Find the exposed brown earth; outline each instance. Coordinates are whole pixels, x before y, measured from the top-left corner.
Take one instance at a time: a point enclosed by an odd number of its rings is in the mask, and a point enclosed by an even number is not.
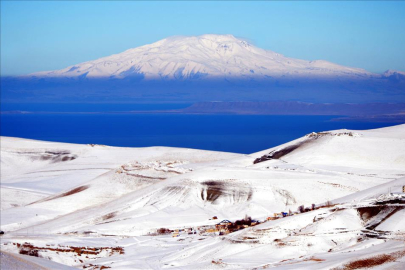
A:
[[[381,265],[386,263],[395,261],[400,258],[405,256],[405,250],[401,251],[387,254],[382,254],[375,256],[367,258],[355,260],[350,262],[346,264],[341,267],[334,268],[331,270],[349,270],[360,269],[369,268]]]

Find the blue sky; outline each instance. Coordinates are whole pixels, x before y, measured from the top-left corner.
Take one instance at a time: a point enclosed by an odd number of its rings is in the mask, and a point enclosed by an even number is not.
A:
[[[257,46],[281,53],[287,56],[309,60],[322,59],[349,66],[364,68],[373,72],[382,72],[388,69],[405,70],[405,2],[399,1],[388,2],[366,1],[353,2],[337,1],[294,2],[276,1],[247,2],[239,1],[206,2],[188,1],[149,2],[127,1],[120,2],[106,1],[77,1],[73,2],[51,1],[36,2],[30,1],[1,1],[1,75],[19,75],[38,71],[58,69],[71,65],[121,52],[127,49],[154,42],[173,35],[230,34],[248,39]]]

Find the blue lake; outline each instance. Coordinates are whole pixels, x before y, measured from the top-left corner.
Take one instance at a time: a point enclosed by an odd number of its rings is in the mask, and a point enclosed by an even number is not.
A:
[[[198,115],[176,114],[146,114],[112,113],[82,114],[78,113],[54,114],[36,113],[32,114],[1,114],[1,135],[51,141],[87,144],[102,144],[114,146],[142,147],[149,146],[170,146],[243,153],[251,153],[269,148],[289,141],[314,131],[315,132],[345,128],[362,130],[395,125],[394,123],[379,123],[346,121],[330,121],[336,116],[285,116],[263,115]]]

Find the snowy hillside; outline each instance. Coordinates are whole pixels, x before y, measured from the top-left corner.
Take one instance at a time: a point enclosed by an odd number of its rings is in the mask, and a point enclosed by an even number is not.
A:
[[[342,130],[313,133],[280,146],[249,155],[161,147],[139,148],[121,148],[98,145],[78,145],[37,141],[5,137],[1,138],[1,228],[5,233],[1,238],[2,251],[38,256],[73,267],[99,270],[102,266],[114,269],[244,269],[262,268],[295,269],[343,269],[349,264],[369,262],[371,257],[383,258],[374,265],[402,267],[405,263],[404,226],[405,195],[401,192],[405,181],[405,124],[381,129],[362,131]],[[262,223],[256,226],[251,222],[243,228],[236,220],[247,220],[246,215]]]
[[[30,74],[31,76],[46,77],[112,77],[121,78],[133,76],[148,79],[205,79],[222,77],[227,78],[237,77],[241,79],[252,78],[264,78],[285,76],[294,78],[299,77],[361,77],[365,78],[379,76],[368,72],[362,69],[346,67],[321,60],[309,61],[289,58],[275,52],[258,48],[244,40],[236,38],[231,35],[203,35],[186,37],[180,36],[167,38],[151,44],[127,50],[121,53],[71,66],[60,70]]]
[[[290,163],[298,164],[318,168],[332,169],[342,167],[347,168],[348,172],[354,172],[360,168],[368,170],[370,175],[373,171],[389,169],[392,172],[397,171],[402,171],[405,163],[405,152],[397,151],[399,149],[405,149],[405,125],[399,125],[393,127],[362,131],[340,130],[325,132],[313,133],[309,134],[304,137],[292,142],[267,150],[256,153],[253,156],[266,159],[266,155],[270,158],[275,155]]]

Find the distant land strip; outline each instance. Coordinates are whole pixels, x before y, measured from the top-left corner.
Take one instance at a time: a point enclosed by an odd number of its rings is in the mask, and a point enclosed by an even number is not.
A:
[[[272,102],[199,102],[183,109],[167,110],[142,110],[120,111],[106,111],[84,112],[62,112],[40,111],[2,111],[1,114],[100,114],[104,113],[121,114],[214,114],[263,115],[318,115],[339,116],[336,121],[345,120],[343,121],[351,120],[356,121],[360,120],[371,121],[394,122],[405,122],[405,103],[366,103],[362,104],[354,103],[310,103],[294,101],[277,101]]]

